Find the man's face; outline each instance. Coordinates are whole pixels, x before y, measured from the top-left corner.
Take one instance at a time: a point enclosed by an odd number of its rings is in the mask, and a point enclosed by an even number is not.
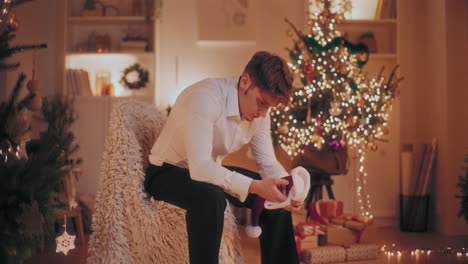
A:
[[[268,92],[264,91],[258,87],[254,85],[248,73],[244,73],[241,77],[239,84],[238,94],[239,100],[239,107],[241,118],[246,120],[251,121],[259,117],[266,117],[267,114],[270,107],[276,107],[279,103],[279,101],[275,99],[273,95]]]

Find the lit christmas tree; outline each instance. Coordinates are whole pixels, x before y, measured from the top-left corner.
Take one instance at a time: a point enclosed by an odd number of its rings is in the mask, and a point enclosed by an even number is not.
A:
[[[292,29],[288,34],[294,41],[293,49],[289,49],[290,60],[288,64],[301,83],[300,87],[296,88],[290,105],[282,110],[272,111],[272,128],[274,141],[285,150],[288,155],[295,158],[311,150],[338,152],[347,146],[357,150],[359,157],[358,198],[361,205],[362,214],[371,216],[369,196],[364,193],[365,175],[363,164],[366,147],[376,150],[375,141],[380,139],[383,135],[388,134],[388,120],[392,102],[397,92],[397,86],[398,80],[395,75],[396,67],[387,81],[380,73],[376,78],[368,79],[361,69],[367,62],[369,58],[369,49],[364,43],[354,44],[345,39],[340,32],[336,30],[336,25],[344,19],[344,9],[336,13],[332,12],[332,3],[328,0],[321,0],[322,12],[317,14],[311,14],[307,22],[309,32],[305,35],[286,19]]]

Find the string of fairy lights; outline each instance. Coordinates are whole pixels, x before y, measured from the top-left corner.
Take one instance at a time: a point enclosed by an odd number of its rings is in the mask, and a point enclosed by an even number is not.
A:
[[[343,34],[336,30],[336,25],[344,19],[344,14],[339,12],[332,13],[330,1],[323,1],[323,12],[311,14],[307,22],[310,33],[304,34],[295,28],[293,24],[288,21],[292,29],[286,33],[293,39],[294,45],[292,49],[288,49],[291,60],[287,63],[302,85],[296,88],[289,106],[272,112],[272,124],[273,138],[285,151],[292,158],[304,153],[307,146],[311,145],[319,150],[325,148],[331,151],[340,151],[346,146],[356,149],[359,155],[359,168],[356,175],[357,193],[361,214],[372,218],[370,197],[365,190],[367,174],[364,167],[365,151],[368,147],[373,151],[378,150],[375,142],[389,133],[388,122],[393,100],[397,93],[396,86],[385,80],[381,73],[375,78],[368,79],[361,69],[369,59],[369,52],[367,46],[352,44],[342,37]]]
[[[414,261],[418,263],[419,260],[423,260],[423,258],[428,258],[432,255],[439,254],[439,255],[454,256],[457,261],[468,261],[468,252],[467,248],[455,249],[451,247],[446,247],[442,249],[418,249],[406,250],[398,249],[394,243],[389,248],[387,245],[383,245],[380,250],[383,254],[387,256],[387,259],[407,257],[414,259]]]

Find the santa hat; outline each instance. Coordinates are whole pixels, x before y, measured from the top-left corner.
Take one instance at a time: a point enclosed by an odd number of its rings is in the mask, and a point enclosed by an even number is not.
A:
[[[265,208],[271,210],[276,209],[283,208],[291,204],[291,200],[303,202],[305,200],[309,192],[310,186],[310,175],[307,170],[302,167],[297,167],[291,171],[291,176],[287,176],[282,178],[288,180],[288,185],[284,186],[280,186],[280,189],[287,198],[284,202],[273,202],[265,199],[259,196],[257,196],[252,207],[251,218],[251,225],[246,226],[246,232],[248,236],[254,238],[259,237],[262,231],[258,225],[259,221],[259,217],[264,207]]]

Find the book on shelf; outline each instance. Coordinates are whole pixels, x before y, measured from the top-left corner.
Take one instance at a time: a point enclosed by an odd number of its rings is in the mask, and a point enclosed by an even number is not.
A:
[[[66,70],[67,82],[67,86],[70,94],[74,96],[93,96],[93,93],[91,89],[89,77],[89,73],[86,71],[82,69],[68,69]]]

